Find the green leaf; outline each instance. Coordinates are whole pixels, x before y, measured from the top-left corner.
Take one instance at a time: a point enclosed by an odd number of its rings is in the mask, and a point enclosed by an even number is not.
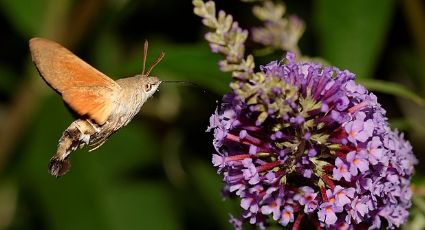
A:
[[[425,217],[424,213],[418,211],[412,208],[410,212],[411,216],[407,224],[402,227],[403,230],[421,230],[425,229]]]
[[[316,6],[316,25],[318,33],[321,56],[337,67],[349,69],[361,78],[366,78],[372,76],[377,59],[386,41],[386,34],[389,28],[389,24],[393,15],[395,4],[395,0],[377,0],[373,1],[365,0],[348,1],[332,0],[318,0]]]
[[[14,215],[16,215],[15,211],[18,201],[18,194],[16,182],[8,179],[3,179],[0,183],[0,203],[2,204],[0,207],[0,229],[8,229],[8,225],[9,226]]]
[[[127,125],[111,136],[107,142],[100,148],[88,154],[94,154],[101,165],[103,173],[107,174],[111,177],[125,173],[133,168],[140,168],[154,163],[160,161],[160,157],[158,154],[158,150],[157,146],[159,146],[158,140],[155,140],[152,135],[142,122],[137,122],[136,118]]]
[[[94,59],[94,66],[101,71],[115,80],[124,76],[117,72],[118,68],[117,67],[123,64],[125,64],[122,59],[123,53],[121,49],[122,47],[117,38],[113,33],[104,32],[99,36],[97,41],[94,45],[94,50],[93,54],[95,58]],[[141,57],[140,55],[139,60],[140,62]]]
[[[399,118],[397,119],[390,119],[389,122],[392,128],[395,129],[402,131],[411,130],[413,127],[412,123],[409,119],[405,118]]]
[[[423,197],[415,196],[413,196],[412,200],[415,206],[416,207],[423,213],[425,213],[425,201]]]
[[[7,17],[11,24],[24,36],[28,38],[36,36],[41,36],[54,37],[58,35],[58,31],[62,29],[66,17],[68,13],[68,10],[71,4],[71,0],[33,0],[29,1],[17,0],[2,0],[0,3],[0,8]]]
[[[182,229],[178,221],[177,216],[178,211],[174,204],[175,204],[167,187],[158,183],[139,183],[141,184],[118,186],[110,189],[107,195],[108,213],[114,224],[114,229],[156,229],[175,230]]]
[[[0,65],[0,92],[8,94],[12,94],[15,88],[16,83],[18,78],[17,78],[16,74],[12,71],[6,66]]]
[[[412,83],[415,88],[421,95],[425,95],[425,68],[423,68],[424,62],[416,50],[412,49],[411,50],[403,49],[395,54],[394,57],[396,59],[395,62],[402,68],[406,75]]]
[[[213,218],[217,220],[221,224],[220,229],[233,229],[232,225],[228,223],[229,217],[229,213],[233,214],[237,218],[239,214],[234,210],[239,210],[238,206],[235,202],[235,200],[223,199],[221,195],[221,189],[223,185],[221,181],[222,175],[217,175],[214,170],[215,170],[212,166],[207,164],[203,162],[193,162],[191,170],[195,176],[195,181],[194,183],[198,188],[203,198],[207,201],[208,209],[213,210],[215,215]]]
[[[370,90],[389,94],[400,97],[403,97],[407,99],[411,100],[419,105],[424,106],[425,104],[425,99],[421,97],[414,93],[414,92],[403,85],[397,83],[379,80],[365,79],[358,79],[358,82],[363,85]]]
[[[6,15],[10,22],[22,34],[28,37],[38,33],[42,30],[44,18],[46,12],[48,7],[48,0],[33,0],[29,1],[15,0],[2,0],[0,3],[0,8],[5,16]]]

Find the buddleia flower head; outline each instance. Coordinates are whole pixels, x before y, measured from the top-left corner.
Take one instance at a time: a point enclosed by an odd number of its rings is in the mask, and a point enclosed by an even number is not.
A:
[[[349,71],[308,62],[300,63],[295,62],[295,55],[289,52],[284,62],[275,61],[261,67],[261,71],[251,74],[249,78],[239,78],[231,83],[232,91],[224,96],[215,113],[211,116],[208,130],[214,133],[213,143],[216,150],[212,158],[212,163],[224,179],[226,193],[239,197],[242,212],[239,220],[232,217],[232,221],[237,228],[241,228],[241,221],[263,226],[269,222],[274,222],[283,226],[298,225],[303,218],[312,220],[318,225],[327,229],[348,229],[353,226],[361,226],[371,229],[379,229],[383,226],[391,229],[399,226],[407,220],[412,194],[409,185],[416,161],[410,145],[399,132],[391,130],[385,116],[385,111],[377,101],[377,97],[355,82],[355,75]]]

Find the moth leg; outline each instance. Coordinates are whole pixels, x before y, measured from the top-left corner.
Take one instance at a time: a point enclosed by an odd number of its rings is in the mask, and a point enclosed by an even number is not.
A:
[[[107,140],[107,138],[105,138],[97,142],[90,145],[90,146],[94,146],[94,147],[87,151],[90,152],[91,152],[97,149],[104,144]]]
[[[95,138],[93,143],[90,143],[91,148],[92,147],[94,147],[87,151],[90,152],[91,152],[95,150],[101,146],[106,142],[108,138],[104,136],[103,137],[97,138]],[[87,120],[87,121],[93,128],[96,132],[97,133],[99,133],[101,130],[99,126],[95,123],[92,123],[92,121],[88,119]],[[107,122],[103,125],[107,125],[108,121],[105,121]]]
[[[85,121],[91,126],[96,133],[99,133],[100,132],[100,128],[97,124],[92,122],[90,119],[86,119]],[[109,122],[107,120],[104,125],[105,125]]]

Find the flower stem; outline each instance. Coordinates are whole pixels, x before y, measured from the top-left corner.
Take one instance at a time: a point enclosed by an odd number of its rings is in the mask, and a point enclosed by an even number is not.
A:
[[[253,144],[258,146],[261,145],[262,141],[260,139],[250,136],[248,136],[243,140],[239,137],[233,134],[229,133],[228,133],[226,137],[229,140],[242,143],[243,144],[249,145]]]
[[[238,154],[240,155],[236,155],[225,157],[225,160],[226,162],[231,161],[239,161],[247,158],[251,158],[252,156],[249,154]]]
[[[332,189],[336,188],[335,187],[335,186],[334,182],[330,179],[328,175],[324,173],[321,177],[324,182]]]
[[[298,230],[302,219],[303,218],[303,214],[301,213],[299,213],[293,225],[292,230]]]
[[[260,172],[266,171],[271,169],[275,167],[280,165],[281,164],[280,161],[276,161],[268,163],[267,163],[258,167],[257,166],[257,171]]]

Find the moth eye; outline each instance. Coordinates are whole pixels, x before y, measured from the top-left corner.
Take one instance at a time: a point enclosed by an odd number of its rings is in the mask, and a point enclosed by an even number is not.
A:
[[[149,92],[151,90],[152,86],[152,84],[147,84],[143,87],[145,88],[145,92]]]

